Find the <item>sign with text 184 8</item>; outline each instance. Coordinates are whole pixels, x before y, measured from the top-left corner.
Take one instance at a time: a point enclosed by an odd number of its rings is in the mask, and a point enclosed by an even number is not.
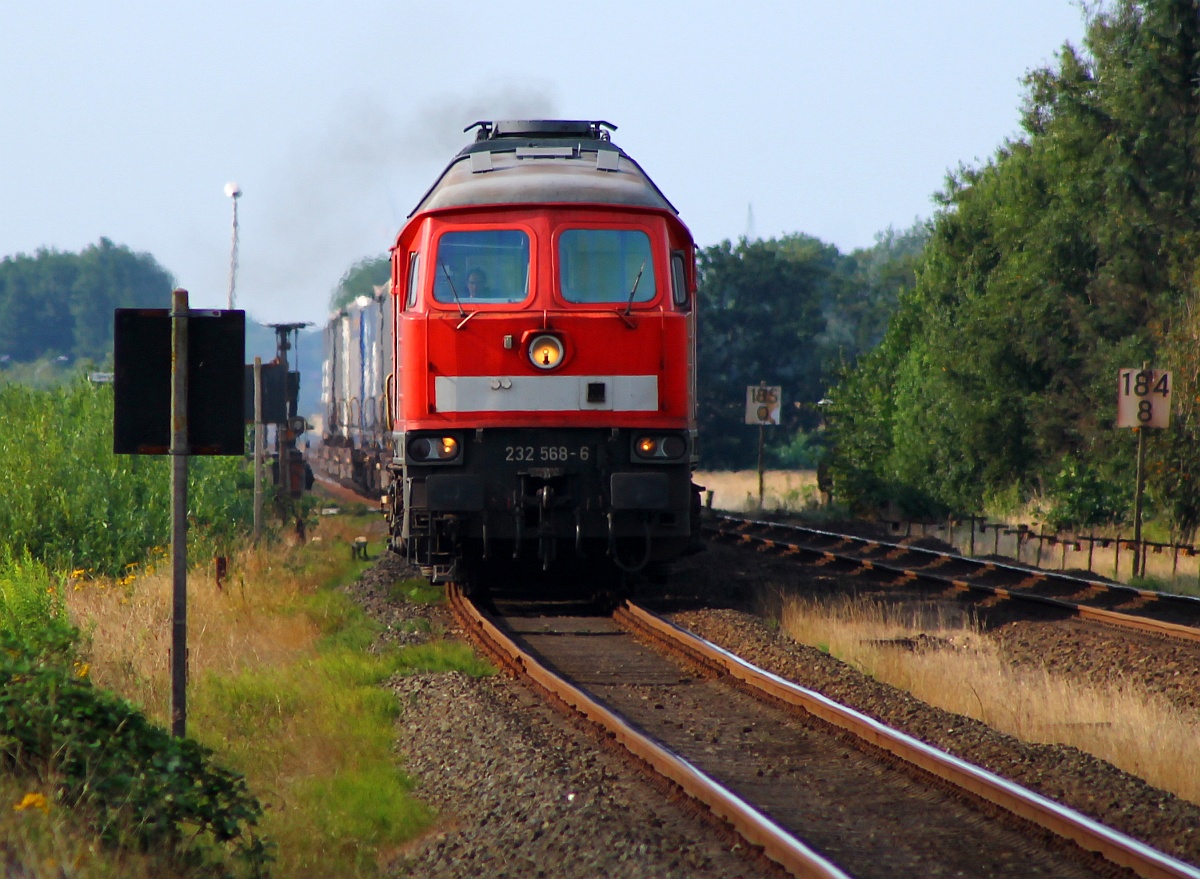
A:
[[[1164,428],[1169,427],[1172,384],[1170,371],[1128,368],[1119,370],[1117,417],[1117,427],[1137,427]]]

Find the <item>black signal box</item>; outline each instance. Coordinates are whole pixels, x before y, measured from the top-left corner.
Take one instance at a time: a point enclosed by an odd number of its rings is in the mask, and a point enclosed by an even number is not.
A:
[[[262,415],[264,424],[283,424],[288,420],[287,403],[287,376],[283,365],[279,363],[261,364],[262,408]],[[254,423],[254,365],[245,365],[244,370],[244,422]]]
[[[169,454],[171,431],[171,319],[168,309],[116,309],[114,320],[114,398],[113,449],[116,454]],[[245,312],[240,310],[192,310],[188,314],[188,387],[187,391],[188,453],[192,455],[243,455],[245,450],[244,406]]]

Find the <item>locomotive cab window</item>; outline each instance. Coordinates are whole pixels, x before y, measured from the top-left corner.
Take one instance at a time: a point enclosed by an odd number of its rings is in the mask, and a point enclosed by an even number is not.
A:
[[[419,254],[415,252],[410,252],[409,257],[407,288],[405,307],[412,308],[416,304],[418,292],[418,284]]]
[[[684,251],[673,251],[671,257],[672,287],[674,304],[685,308],[689,302],[687,284],[687,277]]]
[[[569,229],[561,233],[558,240],[560,286],[563,298],[570,303],[608,303],[647,302],[655,298],[657,290],[650,238],[643,230],[590,229]]]
[[[529,235],[520,230],[446,231],[438,240],[434,270],[434,297],[437,302],[454,305],[456,301],[466,304],[514,303],[523,301],[527,296],[530,255]]]

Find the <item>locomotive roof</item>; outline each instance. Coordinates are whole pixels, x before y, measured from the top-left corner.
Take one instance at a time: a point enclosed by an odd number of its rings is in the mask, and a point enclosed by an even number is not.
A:
[[[409,216],[428,210],[476,205],[547,203],[586,203],[658,208],[678,213],[638,164],[609,139],[614,126],[604,121],[553,120],[478,121],[464,130],[478,129],[475,142],[460,151]]]

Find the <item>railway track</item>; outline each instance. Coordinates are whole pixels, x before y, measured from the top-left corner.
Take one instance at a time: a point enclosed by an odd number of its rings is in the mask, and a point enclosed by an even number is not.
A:
[[[745,544],[762,550],[813,558],[826,563],[893,576],[903,583],[922,583],[938,587],[1035,605],[1124,629],[1188,641],[1200,642],[1200,599],[992,561],[987,561],[915,546],[820,530],[791,524],[741,518],[722,514],[704,528],[711,539]]]
[[[596,723],[646,765],[707,806],[773,860],[797,876],[894,877],[898,875],[1047,876],[1094,876],[1129,870],[1127,875],[1200,877],[1200,872],[1070,811],[754,667],[631,604],[611,616],[534,616],[513,607],[501,617],[483,613],[452,587],[452,609],[466,630],[489,654]]]

